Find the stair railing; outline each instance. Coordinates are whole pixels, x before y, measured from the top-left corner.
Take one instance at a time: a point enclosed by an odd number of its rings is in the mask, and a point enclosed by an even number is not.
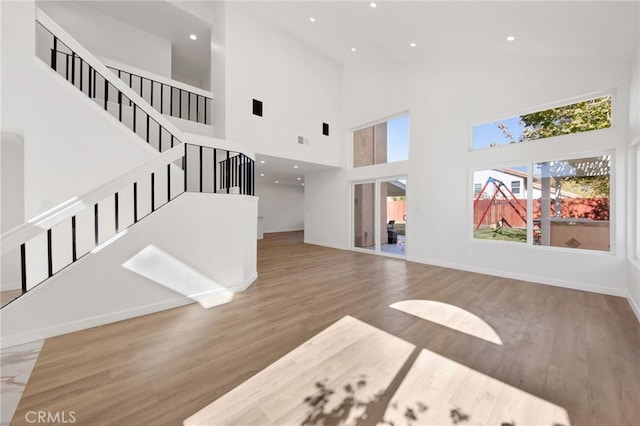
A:
[[[13,265],[3,262],[3,266],[17,269],[20,278],[21,296],[84,257],[121,236],[126,230],[186,192],[215,193],[228,193],[252,196],[255,188],[254,161],[251,155],[219,148],[185,143],[168,150],[142,166],[82,196],[72,200],[0,236],[1,255],[15,261]]]
[[[55,71],[111,115],[160,152],[172,148],[184,140],[183,133],[111,71],[99,60],[68,34],[43,12],[37,8],[36,15],[36,55]]]

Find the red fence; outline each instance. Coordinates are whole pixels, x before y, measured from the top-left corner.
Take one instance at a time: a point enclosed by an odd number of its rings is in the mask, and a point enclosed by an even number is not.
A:
[[[586,218],[596,220],[609,220],[609,198],[582,198],[578,199],[561,199],[561,217],[566,218]],[[496,223],[503,217],[512,227],[526,227],[526,224],[509,204],[506,200],[479,200],[475,206],[474,211],[474,225],[478,224],[482,215],[489,206],[489,210],[481,224],[482,225],[488,225]],[[533,201],[533,218],[541,218],[541,200],[537,199]],[[519,202],[523,209],[516,207],[526,218],[526,200],[512,201]],[[551,217],[555,216],[555,200],[551,199],[550,203]]]
[[[387,221],[391,220],[395,220],[397,222],[405,222],[406,208],[406,200],[392,200],[394,201],[387,200]]]

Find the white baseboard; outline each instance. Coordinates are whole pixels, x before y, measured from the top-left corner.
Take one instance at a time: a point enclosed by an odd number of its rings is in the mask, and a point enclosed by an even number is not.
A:
[[[474,267],[468,265],[445,262],[429,259],[416,258],[412,257],[406,260],[414,262],[460,270],[506,278],[566,288],[616,296],[623,297],[627,297],[626,291],[607,287],[595,286],[573,281],[557,279],[534,275],[509,272],[495,269]]]
[[[60,324],[50,327],[33,330],[23,333],[7,336],[3,336],[0,340],[0,348],[5,348],[61,335],[98,326],[166,310],[194,303],[194,301],[186,297],[176,299],[156,304],[142,306],[130,309],[98,316]]]
[[[627,300],[638,320],[640,323],[640,308],[635,302],[629,293],[626,297],[628,299]]]
[[[341,250],[349,250],[349,247],[345,246],[336,245],[332,244],[328,244],[323,242],[318,242],[311,240],[309,240],[305,239],[304,242],[305,244],[316,245],[324,247],[336,249]]]
[[[0,348],[6,348],[61,335],[90,328],[154,313],[190,304],[196,301],[188,297],[181,297],[176,299],[171,300],[160,303],[143,306],[66,323],[58,324],[52,327],[42,328],[23,333],[7,336],[0,337]],[[244,291],[259,277],[256,271],[244,283],[227,288],[234,293]],[[212,295],[220,290],[212,290]],[[199,294],[200,298],[207,294]],[[22,297],[28,297],[28,294]]]

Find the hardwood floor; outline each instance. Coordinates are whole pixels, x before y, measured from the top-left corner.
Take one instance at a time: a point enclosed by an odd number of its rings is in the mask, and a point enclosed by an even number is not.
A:
[[[338,424],[338,418],[364,424],[437,424],[557,424],[565,413],[572,425],[637,425],[640,418],[640,325],[625,299],[406,262],[402,260],[302,244],[302,233],[267,234],[258,244],[258,280],[245,292],[236,294],[230,303],[206,310],[197,304],[49,339],[45,343],[11,424],[30,424],[24,417],[30,410],[71,414],[79,425],[177,425],[206,408],[219,409],[201,413],[201,424],[263,425],[268,424]],[[454,307],[442,312],[466,311],[466,318],[476,317],[495,331],[501,344],[474,335],[467,323],[464,332],[439,323],[388,306],[406,300],[428,300]],[[367,390],[376,382],[382,392],[362,397],[358,385],[359,367],[367,370]],[[335,331],[347,321],[351,328],[342,333]],[[340,396],[342,403],[330,410]],[[363,404],[367,415],[361,418]]]

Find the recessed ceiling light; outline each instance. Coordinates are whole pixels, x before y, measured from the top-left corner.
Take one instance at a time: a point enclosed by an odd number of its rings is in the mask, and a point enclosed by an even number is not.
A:
[[[266,175],[263,173],[262,173],[259,175],[263,177]]]
[[[276,184],[280,183],[278,182],[280,181],[275,181]]]
[[[354,47],[352,47],[351,50],[352,52],[356,52],[358,50]]]
[[[193,34],[192,34],[188,37],[190,37],[190,39],[195,41],[196,39],[197,41],[197,35]]]
[[[412,43],[409,43],[410,47],[415,47],[418,45],[414,42],[410,42]]]
[[[305,183],[300,184],[303,186],[305,186]]]
[[[260,160],[260,161],[261,164],[265,164],[265,161],[264,160]]]
[[[309,20],[309,21],[313,23],[314,22],[316,21],[314,17],[310,17]]]
[[[296,179],[299,181],[302,179],[299,177]]]
[[[513,36],[507,36],[506,39],[508,41],[514,41],[515,39],[515,37]]]
[[[292,166],[296,169],[300,167],[297,165]]]
[[[377,6],[378,5],[374,2],[372,2],[369,4],[371,8],[376,8]]]

